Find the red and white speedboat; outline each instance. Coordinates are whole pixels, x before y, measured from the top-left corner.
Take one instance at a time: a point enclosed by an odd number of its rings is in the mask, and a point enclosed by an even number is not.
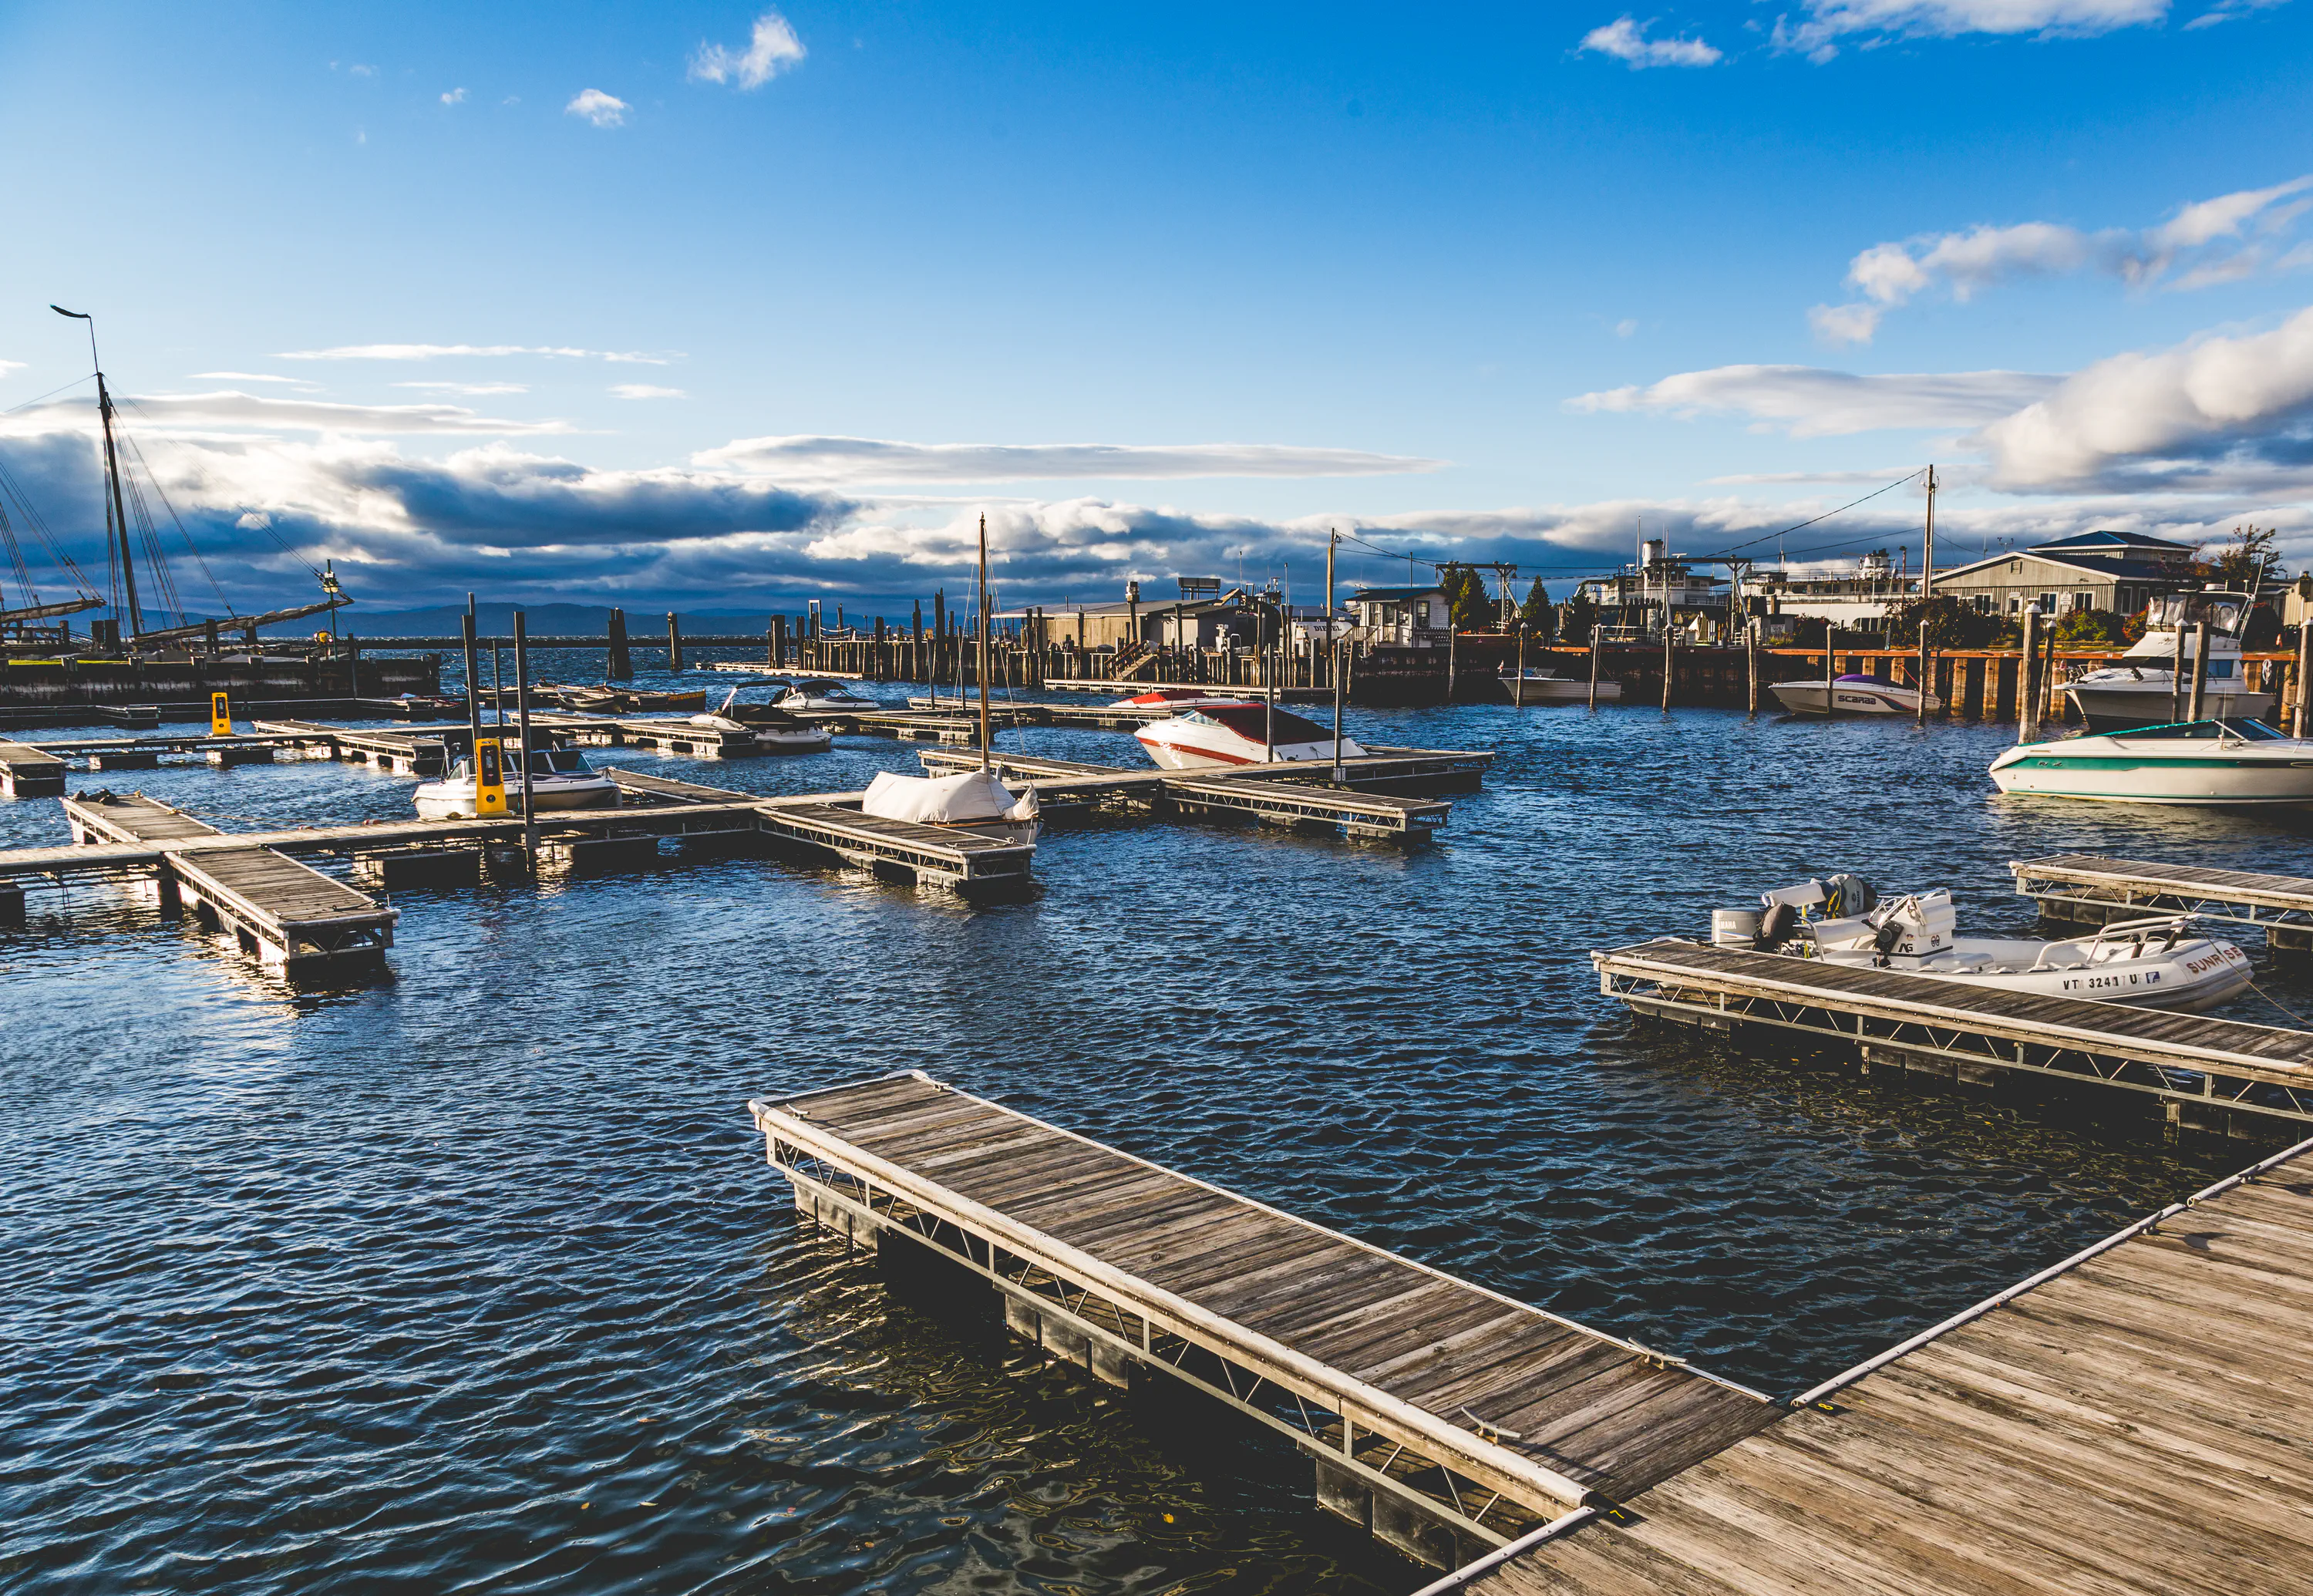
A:
[[[1143,727],[1135,735],[1158,766],[1177,771],[1260,764],[1271,756],[1268,738],[1273,736],[1276,761],[1331,761],[1337,755],[1330,729],[1297,715],[1253,701],[1209,700]],[[1367,751],[1352,739],[1341,738],[1341,758],[1364,757]]]

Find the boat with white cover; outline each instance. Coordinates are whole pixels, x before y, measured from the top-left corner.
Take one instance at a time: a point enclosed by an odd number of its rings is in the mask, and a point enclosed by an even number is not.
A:
[[[1580,702],[1587,703],[1593,684],[1587,678],[1561,678],[1551,667],[1527,667],[1523,673],[1514,670],[1502,671],[1498,676],[1506,696],[1516,705]],[[1595,683],[1599,701],[1620,701],[1623,684],[1604,677]]]
[[[619,801],[619,787],[606,776],[593,770],[576,749],[540,748],[529,754],[531,789],[539,812],[613,806]],[[476,792],[471,756],[461,756],[448,776],[420,784],[413,794],[416,809],[421,819],[476,818]],[[508,812],[521,814],[523,802],[521,771],[509,760],[506,772],[505,790]]]
[[[942,777],[913,777],[888,772],[878,772],[864,794],[860,809],[865,815],[933,826],[959,828],[1033,845],[1040,830],[1041,802],[1033,786],[1016,796],[993,771],[983,769]]]
[[[1260,764],[1271,762],[1331,761],[1337,757],[1332,730],[1287,710],[1248,701],[1216,701],[1202,703],[1143,727],[1134,734],[1156,764],[1168,770],[1196,770]],[[1340,758],[1362,758],[1368,751],[1345,736],[1340,745]]]
[[[2122,802],[2213,807],[2287,807],[2313,805],[2313,740],[2295,739],[2256,719],[2204,719],[2017,745],[1992,763],[1989,774],[2003,792]]]
[[[1949,889],[1939,888],[1879,901],[1869,884],[1854,876],[1838,876],[1761,895],[1761,910],[1714,912],[1713,942],[1856,967],[1878,968],[1992,989],[2187,1010],[2203,1010],[2236,995],[2251,983],[2253,966],[2239,947],[2197,934],[2190,915],[2169,914],[2110,923],[2090,934],[2055,940],[1958,936]]]
[[[2064,685],[2091,731],[2106,731],[2172,722],[2189,707],[2190,677],[2181,696],[2177,691],[2176,657],[2180,626],[2208,627],[2209,656],[2203,683],[2203,712],[2218,719],[2258,719],[2271,714],[2278,702],[2275,692],[2250,691],[2246,679],[2240,632],[2251,606],[2247,595],[2212,588],[2200,593],[2162,595],[2148,605],[2146,634],[2115,664],[2094,670]],[[2186,639],[2188,656],[2196,650],[2196,639]]]
[[[1917,690],[1873,675],[1849,673],[1826,681],[1823,679],[1790,681],[1770,683],[1770,689],[1787,711],[1796,714],[1821,716],[1829,713],[1918,716],[1921,695]],[[1927,694],[1927,708],[1932,711],[1943,708],[1939,696]]]
[[[773,706],[791,712],[801,710],[837,711],[845,710],[878,710],[887,707],[880,701],[859,692],[840,681],[819,678],[800,679],[781,691],[772,701]]]

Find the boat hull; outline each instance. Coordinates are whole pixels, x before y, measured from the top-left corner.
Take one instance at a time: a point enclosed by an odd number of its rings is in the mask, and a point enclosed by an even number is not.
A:
[[[533,797],[538,813],[616,806],[620,789],[606,778],[581,782],[533,783]],[[444,780],[420,784],[413,798],[418,817],[425,819],[475,818],[474,788],[471,780]],[[506,785],[508,813],[522,813],[522,793],[518,777]]]
[[[1505,694],[1515,705],[1587,703],[1593,684],[1587,679],[1528,677],[1523,680],[1507,676],[1500,679]],[[1603,679],[1596,684],[1599,701],[1616,701],[1622,697],[1622,683]]]
[[[1829,691],[1835,689],[1835,713],[1916,717],[1920,696],[1914,689],[1894,684],[1867,685],[1851,683],[1829,683],[1816,680],[1771,683],[1771,691],[1787,711],[1796,714],[1823,716],[1829,712],[1826,702]],[[1931,711],[1942,709],[1940,698],[1930,693],[1927,706]]]
[[[2099,683],[2088,679],[2070,683],[2067,689],[2091,731],[2105,732],[2171,722],[2175,706],[2166,672],[2141,682]],[[2249,691],[2234,682],[2205,682],[2203,715],[2213,719],[2264,719],[2272,713],[2278,699],[2274,693]]]
[[[2163,952],[2157,931],[2138,947],[2123,939],[2098,944],[2092,938],[2054,943],[2002,939],[1957,938],[1947,958],[1894,962],[1888,966],[1892,972],[2036,996],[2078,998],[2185,1011],[2199,1011],[2227,1001],[2247,988],[2252,979],[2253,966],[2240,948],[2198,937]],[[1831,962],[1869,965],[1870,959],[1833,957]],[[1970,963],[2008,967],[2003,969],[1966,968]],[[2051,968],[2030,968],[2045,958]]]
[[[1145,731],[1137,737],[1159,768],[1176,771],[1212,771],[1262,764],[1268,750],[1262,745],[1246,745],[1235,739],[1205,741],[1194,738],[1193,733],[1206,729],[1159,722],[1159,736]],[[1277,762],[1332,761],[1334,757],[1334,745],[1329,738],[1322,742],[1278,745],[1274,751]],[[1352,739],[1343,738],[1343,758],[1359,758],[1366,752]],[[1192,733],[1190,736],[1173,735],[1182,732]]]
[[[2107,749],[2068,751],[2062,744],[2028,745],[2013,751],[1993,765],[1991,775],[2002,792],[2100,801],[2190,807],[2286,807],[2313,806],[2313,757],[2250,759],[2227,758],[2217,753],[2168,754]]]

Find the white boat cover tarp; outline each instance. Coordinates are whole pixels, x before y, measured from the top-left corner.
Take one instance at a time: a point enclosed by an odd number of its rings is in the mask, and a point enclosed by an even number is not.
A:
[[[1018,798],[992,772],[975,771],[941,778],[911,777],[886,772],[877,773],[864,795],[861,812],[868,816],[932,824],[1035,819],[1041,807],[1033,789]]]

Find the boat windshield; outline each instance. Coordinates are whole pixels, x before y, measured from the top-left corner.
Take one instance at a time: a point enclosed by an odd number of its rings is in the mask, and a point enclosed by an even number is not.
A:
[[[2282,741],[2291,740],[2286,734],[2261,720],[2250,719],[2229,719],[2221,722],[2229,735],[2247,741]]]
[[[532,776],[559,774],[593,774],[582,754],[574,749],[539,749],[529,755],[529,767]]]
[[[2142,727],[2113,734],[2117,737],[2132,740],[2214,739],[2225,735],[2226,723],[2215,720],[2203,720],[2194,722]]]

